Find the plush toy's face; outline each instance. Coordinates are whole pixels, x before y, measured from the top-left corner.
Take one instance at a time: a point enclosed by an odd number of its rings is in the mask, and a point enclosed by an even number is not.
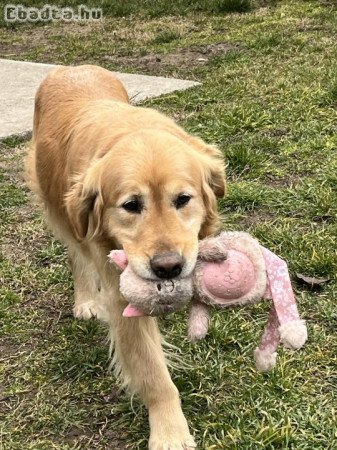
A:
[[[198,236],[210,209],[214,209],[213,220],[217,220],[215,195],[206,179],[206,170],[209,178],[211,170],[207,166],[207,161],[215,163],[210,157],[203,155],[203,161],[199,153],[181,140],[168,133],[151,130],[131,135],[133,139],[123,140],[115,146],[114,151],[116,155],[111,164],[107,161],[102,177],[103,185],[108,187],[101,193],[106,206],[104,213],[103,224],[106,234],[110,235],[125,251],[132,269],[141,277],[154,280],[162,278],[170,279],[177,276],[184,277],[190,275],[195,266],[198,249]],[[220,163],[219,174],[222,168]]]
[[[128,262],[125,252],[122,250],[112,250],[108,256],[111,261],[122,271],[120,278],[120,291],[129,305],[124,309],[123,316],[130,317],[148,315],[156,316],[169,314],[180,309],[191,300],[193,293],[193,286],[192,277],[179,278],[172,280],[149,280],[139,277],[132,269]]]
[[[120,283],[120,290],[126,297],[132,306],[138,308],[138,311],[142,311],[145,315],[158,316],[169,314],[179,310],[191,300],[193,290],[191,277],[181,279],[156,281],[143,280],[131,271],[128,267],[121,276]],[[125,316],[133,316],[128,311],[127,307],[123,314]]]

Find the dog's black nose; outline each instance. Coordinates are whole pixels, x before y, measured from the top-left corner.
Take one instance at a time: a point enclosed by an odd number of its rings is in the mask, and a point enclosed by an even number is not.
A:
[[[183,258],[177,253],[171,252],[166,253],[157,254],[150,260],[150,264],[151,268],[157,277],[165,279],[170,279],[176,277],[181,273],[183,266]]]

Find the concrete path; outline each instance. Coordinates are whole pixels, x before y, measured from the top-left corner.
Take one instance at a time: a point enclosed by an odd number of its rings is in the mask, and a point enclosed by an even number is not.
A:
[[[17,135],[22,136],[29,136],[32,128],[35,93],[40,83],[50,70],[55,67],[54,65],[8,60],[0,59],[0,140],[8,137]],[[199,84],[198,82],[177,79],[142,75],[119,73],[115,73],[125,86],[132,101],[135,102],[169,93],[178,90],[184,90]]]

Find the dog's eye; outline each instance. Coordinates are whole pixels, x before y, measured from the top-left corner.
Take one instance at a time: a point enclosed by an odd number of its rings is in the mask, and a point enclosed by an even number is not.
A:
[[[138,199],[127,200],[123,205],[122,203],[122,208],[126,210],[128,212],[136,214],[140,214],[141,213],[143,209],[143,205],[141,201]]]
[[[183,207],[190,201],[191,197],[189,194],[181,194],[175,199],[174,204],[177,209],[179,209]]]

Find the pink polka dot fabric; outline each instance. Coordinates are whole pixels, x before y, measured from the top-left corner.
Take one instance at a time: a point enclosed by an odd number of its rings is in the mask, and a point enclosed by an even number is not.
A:
[[[288,347],[295,348],[299,348],[303,345],[307,338],[307,333],[305,323],[300,318],[297,307],[286,262],[264,247],[260,246],[262,252],[265,260],[267,275],[267,286],[263,298],[272,300],[272,304],[267,325],[266,326],[258,349],[264,356],[274,354],[281,340]],[[272,367],[272,363],[268,369]]]
[[[268,283],[264,298],[274,299],[273,300],[278,319],[281,324],[300,319],[299,316],[295,298],[290,280],[287,263],[269,250],[260,245],[265,261],[268,279]]]

